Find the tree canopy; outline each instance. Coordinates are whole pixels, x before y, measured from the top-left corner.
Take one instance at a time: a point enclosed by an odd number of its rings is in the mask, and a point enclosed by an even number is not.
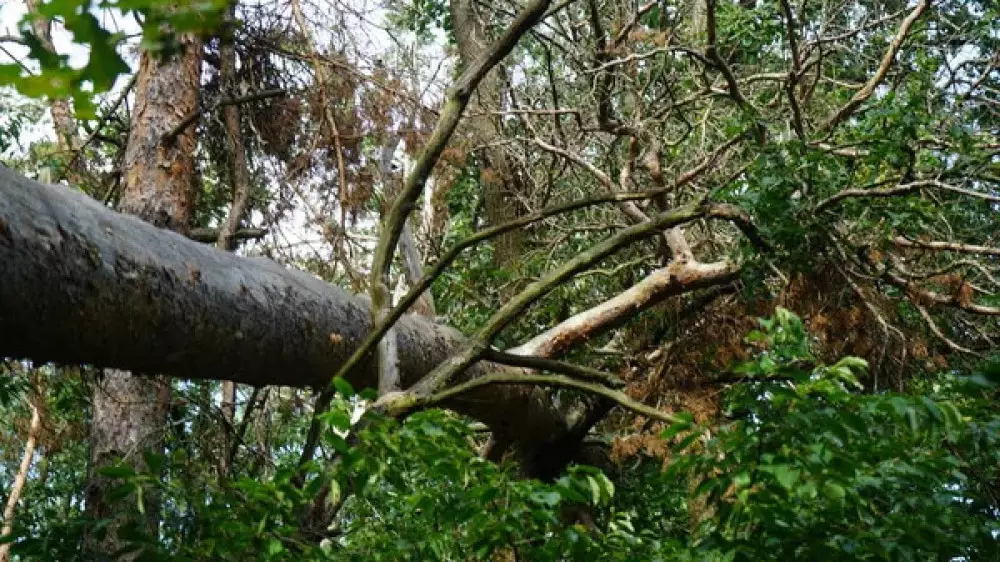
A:
[[[1000,257],[1000,11],[988,1],[666,0],[390,1],[371,6],[356,0],[189,2],[27,0],[15,33],[0,36],[0,242],[0,417],[0,498],[4,499],[0,559],[523,560],[994,559],[998,553],[1000,410],[996,405]]]

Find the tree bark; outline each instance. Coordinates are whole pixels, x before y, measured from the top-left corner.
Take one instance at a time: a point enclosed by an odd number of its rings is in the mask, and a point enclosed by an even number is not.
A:
[[[236,241],[235,234],[241,221],[248,210],[250,184],[248,160],[241,132],[239,107],[236,103],[223,107],[223,120],[225,125],[230,161],[230,173],[233,191],[233,202],[229,213],[219,233],[217,247],[230,252],[236,250]],[[236,53],[234,43],[235,10],[237,2],[230,3],[226,18],[226,24],[220,43],[220,79],[223,95],[228,98],[236,97],[239,93],[236,87]],[[228,459],[230,454],[232,431],[234,425],[236,401],[236,383],[225,379],[221,385],[221,396],[220,407],[222,414],[228,425],[223,430],[224,450],[220,456],[220,470],[223,475],[228,475],[229,471]]]
[[[27,435],[21,464],[8,492],[8,499],[3,512],[2,521],[3,525],[0,531],[0,537],[6,537],[12,533],[14,519],[18,502],[23,491],[34,456],[37,439],[41,428],[41,418],[39,410],[29,398],[29,404],[31,412],[31,417]],[[10,553],[11,544],[5,541],[0,547],[0,562],[9,562],[11,558]]]
[[[0,259],[6,274],[0,277],[0,323],[7,335],[0,339],[0,356],[75,364],[83,363],[197,379],[230,379],[253,386],[276,385],[322,388],[372,328],[369,302],[303,272],[287,269],[263,258],[241,258],[109,210],[74,190],[40,184],[0,168]],[[445,405],[487,423],[496,433],[530,447],[563,435],[578,423],[573,413],[559,410],[544,388],[504,385],[484,388],[457,398]],[[459,332],[415,315],[406,315],[396,324],[401,388],[411,387],[466,342]],[[676,271],[669,277],[657,277],[655,298],[646,292],[639,306],[614,306],[622,314],[633,314],[667,297],[731,279],[732,269],[717,267],[699,275]],[[374,387],[378,382],[374,363],[368,361],[347,377],[356,388]],[[464,373],[462,380],[508,368],[480,361]],[[603,318],[571,333],[590,336],[617,319]],[[566,349],[569,339],[560,342],[557,352]]]
[[[51,98],[47,101],[57,139],[57,147],[59,151],[64,153],[77,149],[80,144],[80,140],[77,134],[77,125],[73,115],[69,100],[65,98]],[[32,14],[31,29],[43,48],[51,53],[56,53],[51,33],[52,21],[40,15],[38,10],[41,0],[26,0],[26,6]]]
[[[485,208],[488,222],[492,225],[505,223],[521,215],[523,209],[517,197],[521,191],[517,171],[501,147],[484,147],[480,180],[483,188]],[[470,115],[467,119],[475,145],[487,145],[498,138],[498,128],[489,112],[502,109],[505,86],[500,71],[494,67],[481,81],[474,95],[471,111],[479,115]],[[474,5],[474,0],[451,0],[450,7],[460,58],[463,65],[468,65],[479,58],[491,44],[485,25]],[[519,255],[522,242],[522,231],[513,231],[499,236],[495,242],[495,264],[502,267],[512,264]]]
[[[141,55],[135,90],[135,108],[123,165],[124,176],[121,210],[162,228],[186,233],[194,201],[192,185],[196,142],[193,127],[165,142],[163,135],[198,107],[202,50],[201,40],[193,36],[180,36],[180,52],[166,61],[146,52]],[[170,379],[158,376],[134,376],[126,371],[108,369],[94,386],[90,444],[90,473],[86,490],[86,513],[94,520],[116,518],[121,510],[106,498],[113,482],[99,474],[100,469],[123,460],[140,470],[144,468],[143,451],[161,452],[170,398]],[[116,535],[116,528],[113,524],[103,537],[88,536],[88,548],[94,552],[109,556],[124,546]],[[155,538],[158,518],[157,499],[147,493],[146,518],[147,531]],[[119,332],[120,345],[127,345],[134,334]],[[125,310],[126,318],[136,313]]]
[[[0,277],[0,323],[8,334],[0,340],[0,355],[71,364],[81,363],[197,379],[229,379],[256,386],[322,387],[371,328],[369,301],[299,271],[286,269],[264,258],[241,258],[112,211],[74,190],[40,184],[0,167],[0,259],[6,273]],[[397,323],[403,387],[416,383],[464,340],[457,331],[410,314]],[[367,364],[349,377],[355,387],[375,387],[375,366]]]

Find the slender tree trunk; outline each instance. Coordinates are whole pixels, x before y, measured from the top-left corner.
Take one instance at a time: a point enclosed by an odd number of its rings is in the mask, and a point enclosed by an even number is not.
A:
[[[169,60],[161,60],[147,53],[141,55],[135,94],[135,106],[124,162],[124,184],[120,209],[159,227],[183,232],[187,229],[193,203],[192,185],[196,139],[193,126],[167,143],[162,136],[197,107],[203,43],[195,37],[181,36],[181,51]],[[170,399],[170,380],[159,376],[137,377],[126,371],[108,369],[94,386],[91,432],[90,474],[86,491],[86,512],[93,519],[115,518],[121,509],[107,499],[107,493],[114,483],[98,473],[101,468],[117,463],[121,459],[141,470],[144,464],[142,453],[148,450],[160,452]],[[123,547],[113,524],[102,538],[95,534],[88,536],[88,547],[96,553],[109,556]],[[158,516],[156,500],[147,495],[146,516],[147,530],[154,538]],[[152,294],[150,298],[169,298],[169,295]]]
[[[73,150],[79,146],[80,142],[77,132],[77,128],[68,99],[62,98],[49,98],[48,105],[57,138],[57,148],[62,152]],[[52,53],[56,53],[51,33],[52,21],[37,14],[41,0],[26,0],[26,5],[29,11],[34,15],[31,21],[31,29],[43,48]]]
[[[404,225],[398,245],[407,284],[411,287],[418,283],[424,273],[423,268],[423,259],[413,232],[412,221],[408,219]],[[392,161],[401,139],[400,135],[393,135],[382,148],[379,160],[379,173],[388,199],[392,200],[397,196],[401,185],[401,179],[397,177],[392,168]],[[413,312],[433,319],[436,313],[432,294],[428,289],[413,306]]]
[[[39,410],[34,403],[30,403],[31,417],[21,464],[8,492],[8,499],[3,514],[3,526],[0,530],[0,537],[5,537],[12,532],[14,519],[17,505],[24,488],[34,455],[37,438],[41,427],[41,418]],[[10,542],[4,542],[0,547],[0,562],[10,562]]]
[[[518,199],[521,189],[517,171],[502,147],[483,148],[481,179],[487,219],[491,225],[501,224],[522,215],[523,208]],[[473,141],[478,145],[488,145],[499,137],[499,129],[494,117],[488,112],[502,110],[504,93],[506,89],[500,69],[494,68],[480,83],[470,105],[470,115],[466,120],[473,134]],[[450,9],[462,65],[470,65],[482,55],[491,43],[484,23],[476,9],[474,0],[451,0]],[[502,267],[512,264],[519,256],[523,238],[521,230],[514,230],[497,238],[495,242],[495,264]]]
[[[233,204],[225,222],[220,230],[217,247],[227,251],[234,251],[236,247],[235,233],[247,210],[249,200],[250,182],[247,156],[241,133],[239,107],[234,104],[223,107],[223,119],[225,126],[231,163],[230,175],[233,189]],[[225,96],[233,97],[239,94],[236,87],[236,56],[233,36],[234,32],[236,0],[230,6],[227,16],[227,24],[220,46],[220,74],[222,89]],[[232,432],[235,418],[236,382],[224,380],[221,386],[221,410],[227,425],[224,429],[224,450],[220,456],[220,470],[224,476],[228,476]]]
[[[79,186],[87,183],[85,166],[81,159],[76,157],[76,151],[80,149],[82,142],[78,135],[77,124],[68,98],[60,97],[49,97],[47,103],[56,138],[56,161],[69,162],[64,171],[59,171],[55,165],[47,166],[40,171],[42,178],[51,181],[58,177],[65,177],[72,183]],[[57,54],[52,38],[52,20],[39,15],[40,0],[26,0],[25,4],[31,16],[31,31],[44,49],[53,54]]]

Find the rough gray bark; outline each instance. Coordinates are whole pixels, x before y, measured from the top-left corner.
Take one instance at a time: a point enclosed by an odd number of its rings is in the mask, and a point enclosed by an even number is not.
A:
[[[371,328],[369,301],[312,277],[261,258],[241,258],[112,211],[77,191],[37,183],[0,167],[0,260],[6,272],[0,278],[0,323],[6,335],[0,339],[0,356],[73,364],[81,363],[197,379],[230,379],[243,384],[323,387]],[[448,405],[473,416],[502,431],[556,431],[563,424],[542,390],[507,386],[470,394]],[[411,314],[396,324],[402,387],[416,383],[461,344],[464,338],[454,330]],[[348,377],[358,389],[377,385],[374,365],[368,363]],[[465,374],[472,377],[498,367],[481,363]]]
[[[308,275],[260,258],[242,258],[116,213],[74,190],[40,184],[0,168],[0,261],[7,272],[0,279],[0,325],[8,336],[0,339],[0,356],[77,364],[86,363],[199,379],[227,378],[250,385],[325,386],[371,330],[370,302]],[[561,410],[546,389],[530,386],[506,385],[479,388],[443,404],[489,424],[499,443],[517,443],[523,457],[548,471],[558,466],[592,422],[593,412],[569,401]],[[703,274],[688,269],[640,283],[635,291],[643,297],[633,306],[623,306],[616,298],[586,316],[586,322],[564,322],[557,353],[573,340],[586,339],[626,315],[634,314],[666,297],[722,282],[732,276],[732,268],[706,265]],[[411,314],[396,323],[401,388],[411,387],[467,342],[457,331]],[[378,382],[374,361],[368,361],[347,376],[356,388],[374,387]],[[480,361],[467,369],[455,383],[509,368]]]

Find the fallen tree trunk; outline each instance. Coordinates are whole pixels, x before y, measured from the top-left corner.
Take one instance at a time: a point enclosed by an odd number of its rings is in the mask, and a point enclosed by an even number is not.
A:
[[[109,209],[85,195],[68,188],[40,184],[0,167],[0,330],[0,356],[46,362],[85,364],[196,379],[227,379],[253,386],[323,387],[371,330],[370,302],[305,273],[283,267],[267,259],[239,257]],[[545,389],[524,385],[487,386],[449,400],[445,406],[487,423],[496,434],[531,448],[579,431],[583,411],[574,406],[557,407]],[[415,315],[406,315],[396,324],[402,388],[411,387],[466,342],[460,332]],[[570,339],[584,338],[669,296],[730,280],[734,268],[702,265],[688,271],[680,264],[655,285],[655,296],[644,290],[634,306],[622,306],[612,299],[614,315],[601,310],[600,320],[587,319],[587,330],[575,326],[573,317],[565,324],[573,329],[553,331],[561,335],[557,353],[567,348]],[[373,360],[348,375],[356,388],[375,387],[378,378]],[[524,372],[520,369],[480,361],[468,369],[456,383],[503,369]]]
[[[68,364],[87,364],[196,379],[229,379],[251,386],[323,387],[371,329],[369,302],[303,272],[285,268],[265,258],[241,258],[111,210],[73,189],[40,184],[0,167],[0,328],[0,356]],[[498,431],[559,433],[562,415],[553,409],[542,389],[498,386],[457,399],[448,406],[482,420]],[[402,386],[412,386],[465,340],[459,332],[415,315],[404,316],[397,325]],[[378,381],[373,361],[350,374],[349,381],[357,388],[373,387]],[[480,363],[465,375],[475,376],[507,367]]]

